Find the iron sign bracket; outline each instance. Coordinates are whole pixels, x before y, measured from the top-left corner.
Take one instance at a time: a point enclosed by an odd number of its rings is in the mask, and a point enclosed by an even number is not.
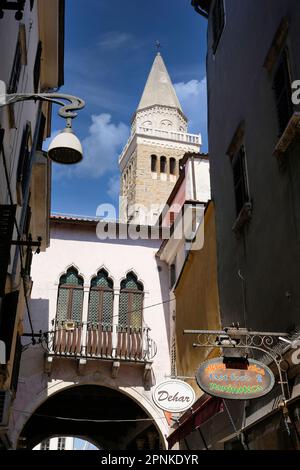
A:
[[[232,327],[224,328],[224,330],[184,330],[184,334],[190,334],[197,335],[198,339],[198,343],[193,343],[193,347],[208,348],[219,348],[253,350],[259,351],[269,356],[276,365],[278,371],[279,379],[278,383],[280,384],[284,403],[290,398],[290,394],[287,380],[284,380],[283,374],[286,372],[283,366],[284,359],[281,352],[273,349],[280,337],[286,338],[290,335],[280,332],[276,333],[272,332],[249,331],[247,328]]]
[[[277,367],[279,379],[277,383],[281,386],[282,400],[278,406],[282,411],[286,428],[290,436],[289,422],[290,418],[287,402],[290,397],[290,393],[287,379],[284,380],[283,374],[286,374],[286,369],[283,368],[284,359],[283,354],[279,348],[275,351],[274,348],[280,339],[289,338],[288,333],[251,331],[245,328],[240,328],[234,325],[223,330],[184,330],[183,334],[192,334],[198,336],[198,343],[193,343],[193,347],[206,348],[212,349],[215,348],[230,349],[255,350],[263,353],[270,357]],[[298,441],[300,441],[299,433],[296,432]]]

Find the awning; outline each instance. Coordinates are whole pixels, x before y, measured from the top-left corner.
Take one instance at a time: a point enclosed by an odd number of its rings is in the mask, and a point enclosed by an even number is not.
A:
[[[194,404],[180,419],[178,428],[167,438],[168,444],[170,450],[176,443],[183,439],[192,432],[200,427],[204,423],[216,414],[223,410],[223,400],[220,398],[214,397],[204,394]]]

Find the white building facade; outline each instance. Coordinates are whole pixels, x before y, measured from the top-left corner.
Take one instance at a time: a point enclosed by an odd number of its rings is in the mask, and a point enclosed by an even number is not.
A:
[[[42,405],[46,406],[50,398],[70,388],[77,389],[79,396],[83,386],[93,386],[106,391],[109,397],[104,399],[112,403],[110,408],[97,412],[98,400],[95,395],[95,404],[90,413],[73,405],[71,415],[65,414],[67,405],[60,409],[51,404],[51,416],[96,419],[101,423],[106,417],[112,421],[118,418],[125,423],[136,421],[136,432],[127,430],[128,442],[121,437],[117,425],[110,432],[103,430],[103,434],[88,436],[88,424],[82,427],[81,423],[72,422],[68,431],[73,434],[77,424],[80,429],[75,435],[79,437],[92,437],[100,448],[130,448],[144,439],[144,445],[164,448],[168,427],[164,413],[158,409],[152,400],[151,391],[154,385],[163,381],[170,376],[168,304],[169,296],[167,267],[155,257],[162,239],[120,239],[120,232],[115,240],[99,240],[98,235],[106,225],[93,220],[71,219],[67,217],[53,217],[51,221],[51,244],[47,252],[40,254],[33,265],[33,273],[36,280],[32,289],[31,314],[36,331],[49,332],[46,343],[27,349],[23,355],[20,383],[15,406],[16,411],[13,416],[10,439],[17,445],[24,445],[25,440],[30,446],[54,435],[59,435],[61,430],[59,420],[55,428],[47,419],[38,425],[39,417],[50,414],[50,408],[43,412]],[[122,398],[114,400],[109,398],[110,390],[118,392],[134,403],[138,411],[129,410],[130,405],[120,408],[118,404]],[[128,225],[117,225],[117,232],[125,231]],[[144,233],[150,233],[150,227],[144,227]],[[88,407],[88,398],[82,405]],[[151,428],[149,436],[146,431]]]

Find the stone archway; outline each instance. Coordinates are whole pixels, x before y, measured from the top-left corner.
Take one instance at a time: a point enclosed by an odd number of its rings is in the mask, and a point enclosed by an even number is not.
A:
[[[20,434],[18,442],[18,448],[32,449],[37,444],[45,439],[54,435],[58,436],[79,435],[95,442],[99,448],[106,450],[147,449],[155,450],[164,447],[163,439],[153,418],[133,399],[119,390],[99,385],[79,385],[63,389],[47,398],[34,412],[27,421]]]

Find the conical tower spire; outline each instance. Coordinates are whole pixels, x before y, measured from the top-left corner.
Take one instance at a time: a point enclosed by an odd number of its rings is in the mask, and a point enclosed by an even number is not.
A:
[[[137,110],[138,111],[142,109],[157,105],[162,106],[166,106],[176,108],[182,112],[181,106],[169,75],[161,54],[158,52],[155,58],[143,92],[142,97],[139,103]]]

